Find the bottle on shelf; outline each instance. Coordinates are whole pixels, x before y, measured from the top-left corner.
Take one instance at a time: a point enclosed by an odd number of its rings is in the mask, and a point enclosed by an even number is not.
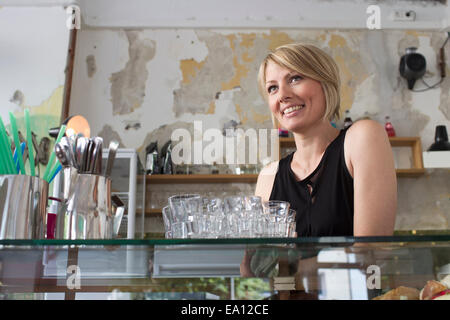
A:
[[[288,137],[289,135],[289,131],[279,126],[278,129],[278,133],[279,137]]]
[[[157,142],[151,142],[146,148],[146,166],[145,171],[146,169],[146,174],[159,174],[160,172],[160,157],[158,151]]]
[[[211,174],[219,174],[219,169],[216,162],[213,162],[213,164],[211,168]]]
[[[350,115],[350,111],[348,110],[346,110],[345,113],[344,125],[344,129],[348,128],[349,127],[353,124],[353,122]]]
[[[387,116],[385,118],[385,129],[389,137],[395,137],[396,135],[395,130],[391,122],[390,123],[390,118],[391,117]]]
[[[183,161],[182,163],[181,161],[181,163],[175,166],[176,170],[176,174],[186,174],[186,166]]]

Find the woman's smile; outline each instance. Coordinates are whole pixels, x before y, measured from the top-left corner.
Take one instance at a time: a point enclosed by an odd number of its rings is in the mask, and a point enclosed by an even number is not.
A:
[[[298,114],[305,108],[305,104],[300,104],[298,105],[290,106],[283,109],[282,111],[283,117],[287,118],[294,117]]]
[[[317,122],[322,120],[325,113],[326,105],[325,97],[320,82],[303,76],[297,72],[288,69],[273,62],[269,61],[266,68],[266,85],[269,107],[280,123],[282,127],[290,131],[303,130]]]

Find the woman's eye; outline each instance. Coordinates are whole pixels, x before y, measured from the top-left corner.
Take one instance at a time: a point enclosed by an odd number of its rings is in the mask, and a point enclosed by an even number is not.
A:
[[[271,93],[276,90],[276,86],[273,85],[273,86],[268,87],[267,89],[268,93]]]
[[[301,76],[297,75],[293,76],[292,76],[290,80],[291,83],[301,81],[299,80],[303,79]]]

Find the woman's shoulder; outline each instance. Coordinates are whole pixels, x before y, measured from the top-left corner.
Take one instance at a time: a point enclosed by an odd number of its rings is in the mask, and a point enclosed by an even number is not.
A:
[[[272,190],[275,178],[278,168],[279,161],[274,161],[264,166],[264,167],[260,172],[258,176],[255,192],[255,195],[260,196],[263,201],[268,201],[270,197]]]
[[[376,157],[382,157],[382,153],[390,152],[390,144],[387,133],[382,125],[374,120],[365,119],[363,120],[359,120],[353,123],[351,127],[347,129],[345,140],[344,147],[352,165],[356,161],[376,161],[376,159],[368,159],[369,155],[376,155]]]
[[[357,135],[364,134],[377,133],[384,132],[385,134],[384,128],[380,123],[374,120],[368,119],[361,119],[363,120],[358,120],[353,123],[349,128],[347,131],[347,135]]]
[[[259,174],[259,177],[264,176],[275,176],[278,170],[279,161],[272,161],[263,167]]]
[[[350,146],[355,146],[359,147],[363,146],[368,143],[373,143],[378,141],[383,142],[388,141],[387,133],[382,125],[376,121],[368,119],[362,119],[364,120],[359,120],[353,123],[351,127],[347,129],[346,136],[346,143]]]

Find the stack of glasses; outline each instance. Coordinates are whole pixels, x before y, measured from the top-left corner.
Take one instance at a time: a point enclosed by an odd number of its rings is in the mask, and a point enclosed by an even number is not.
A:
[[[254,196],[234,196],[223,198],[206,198],[196,194],[171,195],[168,200],[169,204],[162,209],[166,238],[264,238],[273,237],[282,238],[295,236],[295,221],[296,211],[291,209],[289,202],[271,200],[263,203],[260,197]]]

